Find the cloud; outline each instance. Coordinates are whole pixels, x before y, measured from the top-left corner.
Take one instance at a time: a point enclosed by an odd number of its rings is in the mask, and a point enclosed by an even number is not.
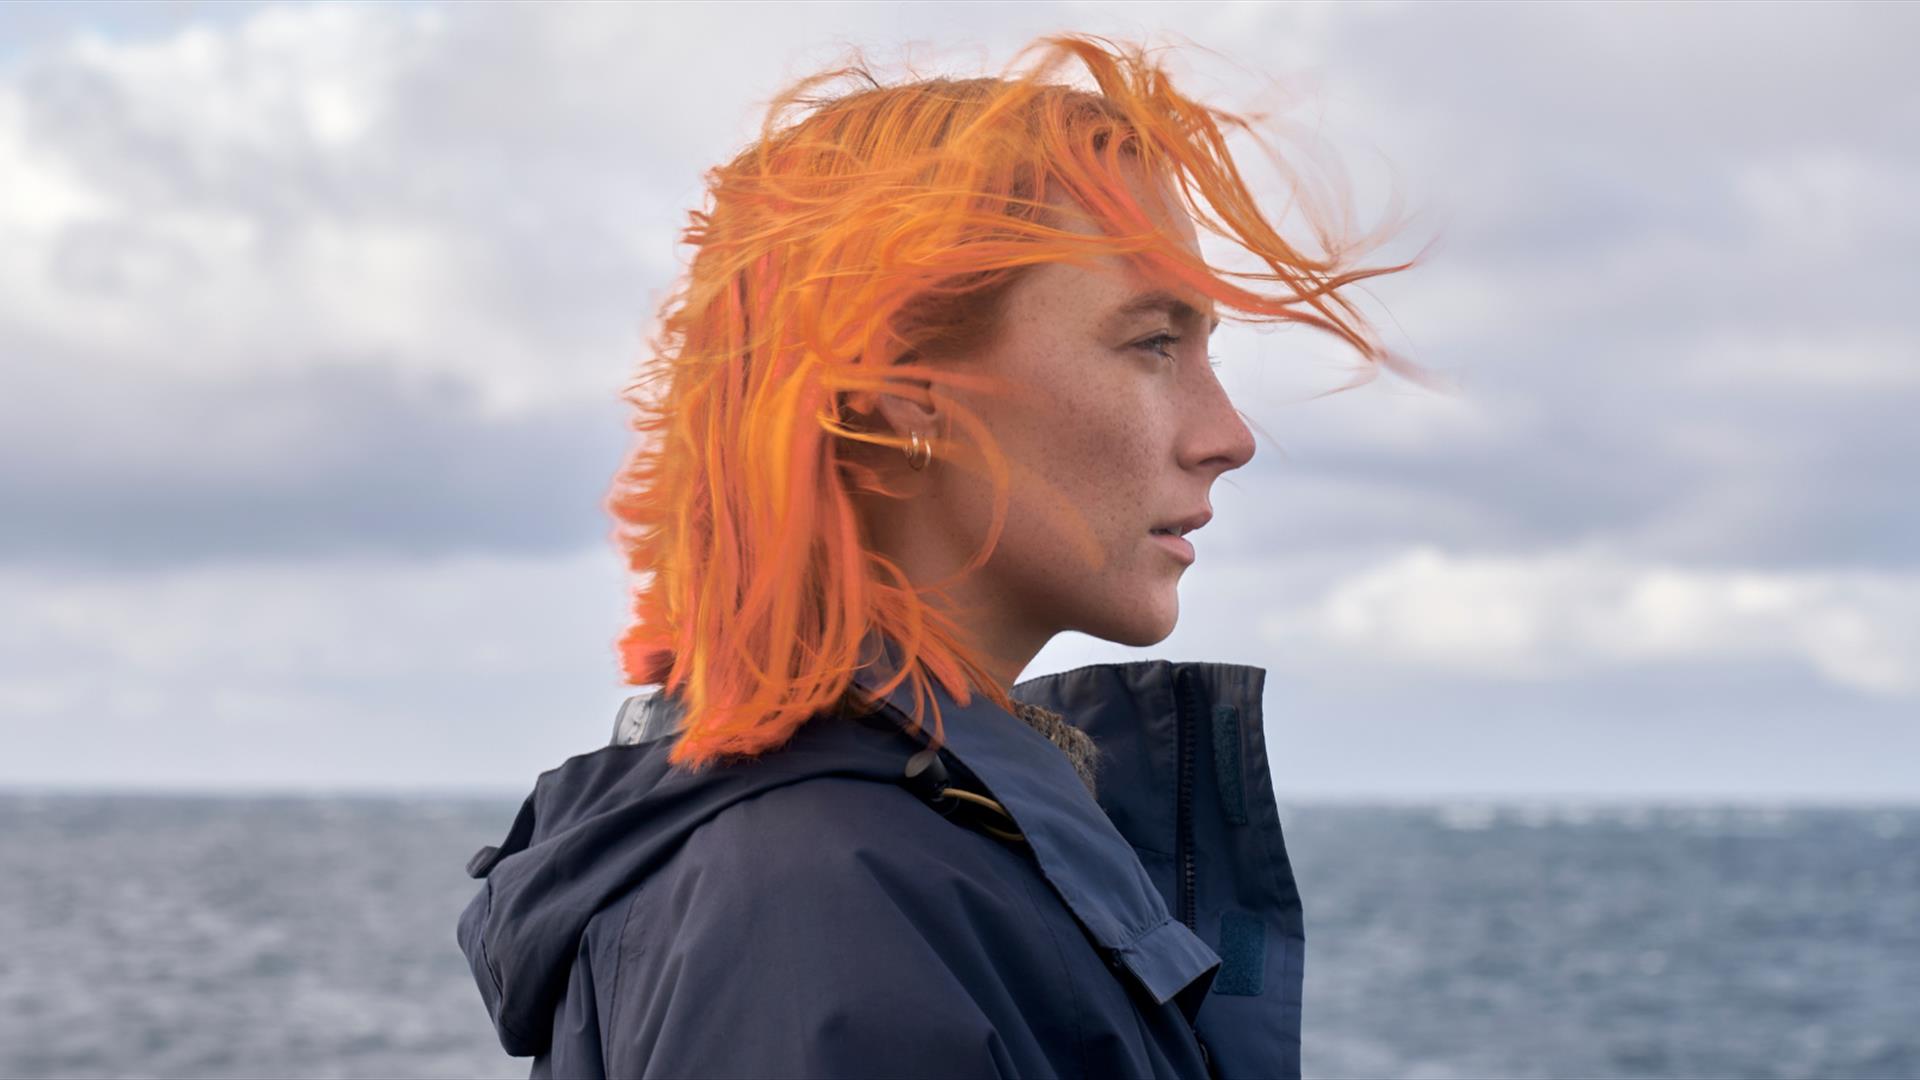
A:
[[[673,238],[699,200],[699,173],[756,132],[761,97],[886,20],[856,4],[839,40],[817,33],[817,12],[768,7],[744,26],[726,10],[686,8],[537,8],[267,6],[243,17],[118,38],[88,31],[43,41],[0,72],[0,347],[9,383],[0,400],[0,493],[10,511],[0,530],[0,560],[120,564],[303,552],[525,550],[528,544],[581,545],[601,533],[596,503],[627,436],[615,402],[679,262]],[[685,46],[724,33],[729,64],[719,73]],[[1013,35],[1052,16],[1009,17],[995,32]],[[898,43],[879,31],[873,58],[895,60]]]
[[[1593,551],[1566,551],[1527,557],[1467,556],[1416,547],[1335,581],[1315,601],[1264,618],[1261,629],[1275,646],[1337,653],[1349,660],[1446,670],[1477,678],[1550,680],[1627,667],[1670,664],[1799,664],[1832,686],[1870,695],[1920,697],[1920,574],[1763,572],[1640,563]]]
[[[553,287],[521,287],[554,263],[523,252],[587,240],[595,231],[563,208],[545,216],[539,239],[508,215],[491,221],[470,194],[501,185],[485,176],[464,182],[444,160],[411,153],[402,141],[410,106],[401,84],[420,64],[442,61],[443,17],[434,9],[385,10],[328,6],[265,10],[233,28],[192,27],[159,39],[117,43],[86,37],[0,82],[0,159],[18,163],[15,198],[0,202],[0,233],[11,241],[0,255],[0,339],[18,363],[73,363],[184,376],[239,376],[381,359],[381,363],[470,382],[495,411],[577,398],[615,383],[634,343],[594,337],[595,352],[561,327],[609,323],[593,306],[624,285],[629,303],[641,294],[637,260],[595,285],[589,275],[624,255],[611,229],[573,248],[573,304],[553,305]],[[548,324],[527,319],[527,295],[546,300]]]
[[[1690,9],[1075,4],[875,6],[528,5],[230,5],[172,22],[111,8],[117,26],[0,33],[0,110],[0,605],[8,609],[0,711],[31,729],[8,763],[15,776],[417,780],[423,770],[504,781],[604,733],[620,587],[597,502],[628,438],[615,394],[685,253],[674,243],[706,169],[754,136],[767,95],[860,42],[933,72],[1000,62],[1035,33],[1072,27],[1128,37],[1175,29],[1226,58],[1182,57],[1192,86],[1226,107],[1274,106],[1307,145],[1351,166],[1359,229],[1377,221],[1391,180],[1423,216],[1376,263],[1444,233],[1426,265],[1362,290],[1390,343],[1460,383],[1453,398],[1392,383],[1308,401],[1351,374],[1346,347],[1309,332],[1221,331],[1222,377],[1266,435],[1254,464],[1219,483],[1177,648],[1264,665],[1310,702],[1305,750],[1284,767],[1361,789],[1434,775],[1426,750],[1473,744],[1484,782],[1536,777],[1543,757],[1500,751],[1550,713],[1577,758],[1613,744],[1623,713],[1687,727],[1702,762],[1725,749],[1730,720],[1764,713],[1778,732],[1869,717],[1889,732],[1913,698],[1920,505],[1905,496],[1920,449],[1920,329],[1909,315],[1920,221],[1905,205],[1920,163],[1905,44],[1920,27],[1914,7]],[[1798,767],[1831,739],[1739,742]],[[1369,780],[1386,730],[1422,752]],[[1804,783],[1842,788],[1865,748]],[[1670,788],[1711,770],[1674,764]]]
[[[537,556],[470,555],[423,562],[389,558],[237,562],[119,576],[83,574],[0,576],[0,595],[11,614],[5,631],[11,676],[45,672],[63,656],[71,666],[116,671],[136,679],[186,677],[219,680],[376,679],[402,674],[525,673],[571,668],[584,653],[596,653],[613,673],[612,640],[623,614],[620,559],[611,547]],[[557,636],[544,628],[528,633],[527,619],[536,615],[544,625],[574,628]],[[596,625],[605,637],[602,649],[578,649]]]
[[[321,558],[384,553],[397,556],[569,550],[611,529],[599,505],[626,439],[617,402],[559,404],[490,417],[471,383],[364,362],[252,373],[224,379],[169,377],[137,369],[115,375],[56,364],[15,374],[26,394],[0,406],[11,422],[0,427],[0,501],[14,510],[0,518],[0,563],[70,568],[92,566],[114,574],[226,559]],[[67,402],[63,411],[36,412],[27,405],[44,399]]]
[[[162,36],[115,41],[87,33],[31,55],[0,75],[0,342],[9,384],[0,406],[0,558],[18,565],[140,567],[224,558],[577,547],[605,531],[597,503],[627,438],[616,392],[638,350],[643,283],[671,252],[642,257],[618,215],[635,197],[610,198],[612,162],[573,162],[596,198],[574,199],[558,176],[524,187],[476,121],[463,154],[416,152],[409,140],[463,106],[457,95],[423,101],[407,92],[425,71],[459,63],[445,11],[331,7],[268,8],[229,26],[191,25]]]
[[[287,531],[232,523],[221,507],[262,505],[248,462],[341,461],[335,470],[278,469],[273,502],[345,509],[299,521],[303,550],[421,549],[438,530],[449,549],[526,544],[525,490],[501,486],[491,515],[444,493],[489,489],[510,457],[604,477],[621,438],[610,404],[679,259],[672,237],[698,197],[697,174],[753,134],[759,97],[866,33],[881,60],[894,56],[898,29],[856,16],[838,41],[777,6],[729,41],[726,78],[688,59],[726,15],[695,8],[507,8],[295,6],[129,40],[85,35],[37,51],[0,75],[0,339],[16,391],[0,401],[0,430],[36,433],[35,469],[8,477],[14,559],[112,551],[110,523],[73,510],[73,495],[104,482],[93,459],[136,463],[156,534],[154,557],[186,556],[196,534],[215,552],[293,550]],[[1260,100],[1266,76],[1302,92],[1283,115],[1345,146],[1366,210],[1381,191],[1375,154],[1400,168],[1449,237],[1421,270],[1370,284],[1401,347],[1462,383],[1454,400],[1389,386],[1303,403],[1347,375],[1345,348],[1307,334],[1220,337],[1229,372],[1269,369],[1271,391],[1241,377],[1248,413],[1284,440],[1236,482],[1301,486],[1313,511],[1242,532],[1239,545],[1347,546],[1362,538],[1464,547],[1604,541],[1653,557],[1798,564],[1911,562],[1920,513],[1877,500],[1912,439],[1884,415],[1845,425],[1799,410],[1800,395],[1878,393],[1915,407],[1915,328],[1884,301],[1912,282],[1900,200],[1914,163],[1888,136],[1902,122],[1887,109],[1858,109],[1807,134],[1748,115],[1803,116],[1870,83],[1893,55],[1875,44],[1843,65],[1816,49],[1767,82],[1715,68],[1742,93],[1699,92],[1697,50],[1646,43],[1633,13],[1471,13],[1442,25],[1416,6],[1380,15],[1218,7],[1178,25],[1232,63],[1182,62],[1224,104]],[[458,433],[471,458],[445,453],[393,523],[355,512],[349,492],[391,484],[391,459],[315,443],[328,426],[369,445],[419,447],[420,439],[374,422]],[[1756,50],[1859,37],[1860,30],[1788,12],[1733,30],[1687,15],[1665,33],[1734,33]],[[928,9],[926,26],[1009,47],[1060,15],[1043,8],[986,32],[955,9]],[[1808,278],[1803,258],[1847,266],[1847,277]],[[1862,527],[1824,533],[1803,524],[1838,517]],[[270,400],[311,386],[309,407]],[[963,67],[973,54],[952,46],[939,57]],[[1279,55],[1233,42],[1284,42]],[[258,519],[297,520],[277,505]]]
[[[236,561],[134,573],[0,571],[0,704],[9,742],[0,783],[121,783],[249,788],[347,783],[426,788],[520,785],[545,766],[607,737],[618,701],[634,690],[620,683],[613,643],[625,619],[624,566],[608,547],[519,556],[471,555],[426,560],[385,557]]]

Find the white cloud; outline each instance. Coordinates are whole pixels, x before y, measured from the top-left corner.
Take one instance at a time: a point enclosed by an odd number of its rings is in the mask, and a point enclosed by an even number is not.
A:
[[[87,36],[20,66],[0,88],[0,277],[0,339],[15,364],[86,366],[100,384],[127,370],[212,379],[323,365],[393,366],[452,377],[476,387],[488,412],[499,412],[612,392],[638,339],[604,339],[599,353],[544,335],[496,299],[521,272],[510,229],[463,214],[448,187],[488,187],[496,177],[412,152],[398,118],[420,107],[403,85],[428,65],[446,62],[443,12],[331,6],[268,8],[230,27],[190,26],[168,36],[123,42]]]
[[[1630,561],[1589,549],[1516,557],[1463,556],[1418,546],[1339,579],[1316,598],[1265,618],[1261,627],[1269,643],[1286,646],[1286,652],[1400,664],[1486,678],[1549,679],[1638,665],[1673,663],[1801,663],[1830,684],[1873,695],[1910,696],[1920,693],[1920,574],[1817,571],[1770,572],[1688,568]]]
[[[1920,328],[1890,322],[1884,325],[1835,327],[1825,336],[1816,336],[1807,330],[1765,333],[1737,326],[1721,326],[1710,329],[1699,343],[1685,348],[1685,362],[1676,365],[1678,380],[1696,390],[1741,385],[1756,381],[1780,387],[1864,392],[1920,389]]]
[[[429,760],[451,777],[512,777],[578,742],[514,743],[533,722],[599,728],[622,592],[611,552],[541,559],[364,559],[341,552],[551,548],[591,541],[595,480],[570,493],[563,478],[611,468],[619,420],[599,406],[627,373],[704,170],[754,135],[767,94],[861,41],[883,66],[907,51],[928,73],[1002,61],[1037,32],[1070,28],[1149,39],[1171,28],[1225,57],[1174,56],[1208,99],[1246,113],[1261,106],[1352,169],[1357,228],[1377,222],[1389,171],[1417,211],[1412,246],[1443,224],[1447,238],[1416,272],[1367,282],[1361,301],[1393,345],[1462,384],[1449,398],[1383,380],[1363,392],[1302,403],[1352,373],[1349,349],[1314,332],[1219,337],[1235,397],[1267,431],[1256,466],[1223,481],[1175,650],[1279,666],[1344,665],[1394,687],[1432,687],[1455,671],[1531,685],[1453,687],[1458,717],[1517,694],[1590,719],[1625,706],[1609,682],[1540,680],[1661,665],[1772,675],[1840,717],[1900,713],[1916,690],[1914,517],[1902,499],[1917,365],[1910,317],[1914,115],[1896,95],[1917,8],[1690,10],[1079,4],[874,6],[640,5],[284,5],[145,35],[33,43],[0,68],[0,477],[11,517],[0,530],[19,566],[106,566],[100,577],[0,573],[0,716],[35,728],[9,745],[11,777],[35,775],[31,759],[76,779],[216,776],[199,743],[252,741],[258,777],[411,780]],[[1309,774],[1370,758],[1347,683],[1319,713],[1358,740],[1298,766]],[[1729,717],[1772,702],[1734,688],[1672,709]],[[1451,553],[1587,544],[1558,554],[1491,559]],[[1252,595],[1283,606],[1260,644]],[[92,756],[98,730],[127,740],[114,763]],[[412,737],[411,762],[382,748]],[[278,561],[209,563],[265,551]],[[568,439],[598,426],[609,445]]]
[[[0,85],[0,160],[6,167],[0,169],[0,237],[8,241],[0,249],[18,250],[20,244],[43,240],[67,225],[100,217],[106,208],[106,200],[86,179],[81,171],[33,138],[27,127],[25,103],[20,95]]]
[[[610,729],[619,700],[636,690],[621,684],[613,644],[625,621],[624,568],[611,548],[541,558],[329,559],[210,565],[135,576],[0,574],[0,725],[9,752],[0,758],[0,784],[132,783],[144,786],[259,787],[368,783],[408,787],[517,786],[565,756],[591,749]]]
[[[268,7],[230,29],[192,24],[169,36],[121,42],[83,35],[68,53],[76,66],[96,73],[122,98],[130,125],[150,133],[188,140],[200,164],[216,168],[242,165],[246,150],[276,155],[295,149],[336,150],[364,135],[390,101],[395,77],[442,24],[442,14],[428,7],[391,12],[345,5]]]
[[[1783,241],[1780,257],[1843,254],[1879,241],[1888,229],[1914,236],[1912,197],[1918,177],[1902,174],[1892,162],[1876,159],[1856,149],[1844,147],[1783,149],[1738,168],[1732,179],[1734,199],[1756,227]]]
[[[71,671],[111,669],[137,679],[193,677],[210,681],[381,678],[405,675],[527,672],[574,669],[584,656],[612,670],[611,642],[619,626],[623,580],[618,555],[611,546],[558,556],[515,558],[496,556],[447,557],[428,561],[366,559],[206,564],[135,576],[0,574],[0,607],[10,614],[0,635],[14,661],[0,669],[22,700],[56,701],[44,678],[51,665],[66,664]]]

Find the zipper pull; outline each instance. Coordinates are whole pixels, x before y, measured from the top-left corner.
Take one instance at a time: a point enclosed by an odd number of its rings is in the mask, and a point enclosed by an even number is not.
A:
[[[1209,1049],[1196,1028],[1194,1036],[1207,1071],[1207,1075],[1211,1078],[1217,1075],[1214,1068]]]

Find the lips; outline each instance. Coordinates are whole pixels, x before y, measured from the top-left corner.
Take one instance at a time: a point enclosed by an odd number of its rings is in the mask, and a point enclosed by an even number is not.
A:
[[[1150,529],[1150,533],[1178,537],[1202,527],[1211,520],[1212,514],[1208,508],[1179,519],[1162,523]]]
[[[1195,550],[1190,542],[1170,532],[1155,532],[1150,534],[1156,543],[1171,554],[1183,565],[1191,565],[1195,559]]]

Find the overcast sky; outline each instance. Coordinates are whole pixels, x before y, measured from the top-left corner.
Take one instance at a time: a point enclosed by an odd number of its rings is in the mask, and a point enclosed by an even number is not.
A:
[[[1414,219],[1381,259],[1441,239],[1422,268],[1371,282],[1362,300],[1390,343],[1458,384],[1448,395],[1391,380],[1317,399],[1352,373],[1339,343],[1307,331],[1223,327],[1214,342],[1230,392],[1263,433],[1254,463],[1220,482],[1172,638],[1140,651],[1069,635],[1048,646],[1028,674],[1120,658],[1214,659],[1265,667],[1267,735],[1281,799],[1473,796],[1914,800],[1920,788],[1920,259],[1920,81],[1911,67],[1915,6],[1021,4],[0,6],[0,785],[523,790],[538,772],[604,741],[623,695],[610,643],[623,626],[625,584],[598,504],[627,441],[617,390],[685,253],[675,243],[706,169],[744,144],[776,89],[861,45],[888,70],[907,52],[923,72],[984,73],[1040,32],[1078,29],[1219,51],[1175,50],[1186,88],[1227,109],[1271,105],[1350,171],[1361,229],[1386,219],[1394,192]]]

